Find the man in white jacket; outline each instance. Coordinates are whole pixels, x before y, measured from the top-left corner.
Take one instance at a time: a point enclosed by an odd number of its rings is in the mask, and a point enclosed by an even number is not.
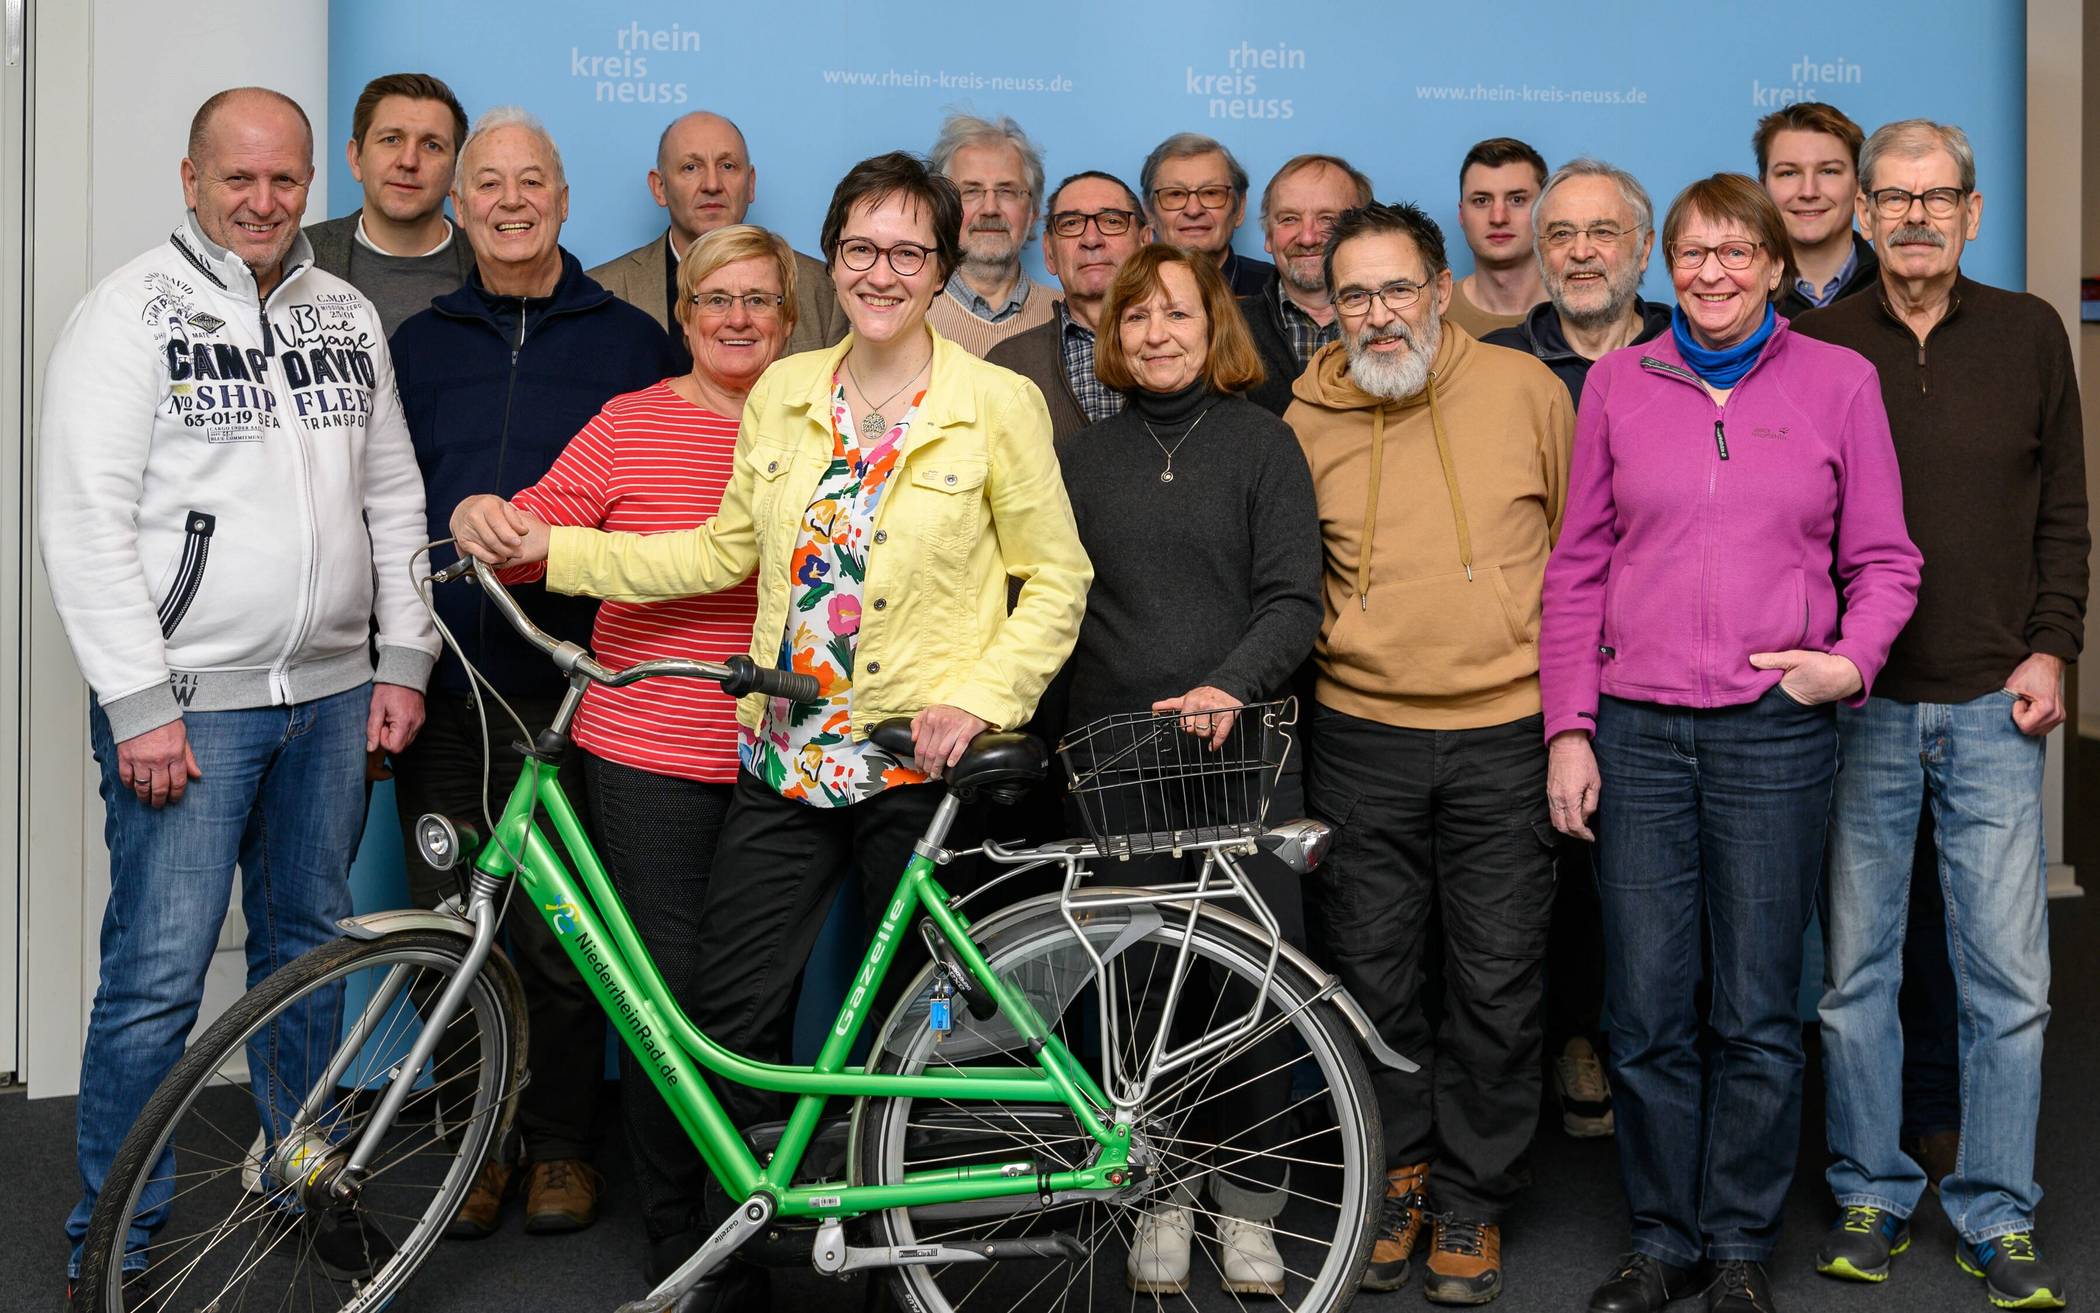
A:
[[[346,872],[364,821],[366,751],[403,749],[417,730],[438,641],[409,579],[410,556],[423,541],[424,497],[377,312],[351,285],[316,269],[299,225],[313,172],[311,128],[296,103],[273,91],[244,87],[212,96],[196,114],[181,175],[188,212],[169,238],[104,279],[77,306],[50,359],[40,436],[39,537],[57,608],[93,694],[90,723],[111,858],[111,893],[102,929],[100,978],[82,1062],[77,1154],[85,1193],[68,1220],[73,1277],[92,1209],[120,1140],[185,1046],[239,864],[250,984],[336,934],[335,920],[351,912]],[[255,1092],[275,1133],[307,1088],[309,1058],[293,1040],[250,1068],[274,1073]],[[156,1181],[127,1243],[126,1269],[144,1269],[151,1233],[175,1184]],[[333,1018],[286,1017],[287,1038],[313,1026],[333,1047]]]

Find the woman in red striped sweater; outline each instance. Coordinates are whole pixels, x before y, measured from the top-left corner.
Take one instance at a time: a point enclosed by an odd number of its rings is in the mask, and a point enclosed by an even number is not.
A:
[[[489,494],[468,498],[453,512],[452,531],[490,538],[521,527],[512,505],[552,524],[648,533],[693,528],[714,515],[729,477],[745,397],[794,329],[796,308],[793,254],[784,238],[752,225],[732,225],[704,234],[685,252],[677,271],[677,310],[694,363],[692,372],[615,398],[572,440],[543,479],[508,502]],[[705,681],[661,679],[617,689],[590,687],[574,723],[573,740],[582,750],[593,838],[622,900],[632,910],[649,951],[681,1002],[703,986],[696,944],[706,884],[738,767],[736,701]],[[644,604],[605,602],[599,609],[591,642],[596,656],[613,669],[654,657],[718,657],[748,649],[757,605],[749,579],[727,591]],[[706,1172],[686,1136],[659,1099],[633,1096],[621,1104],[643,1203],[652,1283],[691,1253]],[[648,1082],[623,1047],[621,1072],[630,1089]],[[504,570],[505,579],[536,577],[544,566]]]

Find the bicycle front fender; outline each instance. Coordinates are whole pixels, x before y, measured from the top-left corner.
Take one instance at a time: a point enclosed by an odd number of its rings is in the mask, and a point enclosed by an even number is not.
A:
[[[336,926],[345,936],[358,940],[373,940],[402,930],[432,930],[455,934],[471,940],[475,932],[475,925],[448,906],[442,909],[394,909],[339,919]]]

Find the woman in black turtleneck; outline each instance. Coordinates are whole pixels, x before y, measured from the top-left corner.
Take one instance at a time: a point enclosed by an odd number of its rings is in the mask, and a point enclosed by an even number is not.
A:
[[[1059,453],[1072,508],[1095,575],[1068,675],[1069,724],[1131,711],[1198,712],[1286,696],[1293,673],[1310,653],[1321,625],[1321,541],[1310,473],[1294,434],[1282,421],[1238,395],[1261,381],[1263,372],[1242,317],[1213,259],[1157,244],[1140,249],[1121,269],[1103,308],[1096,366],[1101,380],[1127,397],[1123,412],[1077,433]],[[1206,1178],[1212,1225],[1196,1228],[1194,1213],[1207,1210],[1190,1195],[1147,1213],[1133,1235],[1126,1271],[1132,1289],[1160,1293],[1186,1286],[1199,1228],[1216,1241],[1214,1269],[1230,1291],[1281,1290],[1284,1273],[1270,1227],[1288,1197],[1285,1164],[1248,1157]],[[1264,1052],[1270,1041],[1237,1061],[1273,1075],[1241,1084],[1201,1113],[1216,1128],[1254,1128],[1216,1136],[1242,1154],[1280,1140],[1289,1093],[1288,1061]],[[1260,856],[1242,863],[1288,940],[1303,947],[1302,894],[1295,879],[1274,857]],[[1160,856],[1117,865],[1103,876],[1118,884],[1162,883],[1189,877],[1180,860]],[[1303,814],[1295,753],[1276,790],[1268,816],[1278,821]],[[1218,715],[1213,735],[1222,742],[1230,717]]]

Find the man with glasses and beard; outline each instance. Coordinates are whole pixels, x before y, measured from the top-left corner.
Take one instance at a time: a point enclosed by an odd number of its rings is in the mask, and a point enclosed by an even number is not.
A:
[[[1320,349],[1295,384],[1286,420],[1297,434],[1313,473],[1325,548],[1324,606],[1306,776],[1309,810],[1336,831],[1315,892],[1332,966],[1392,1045],[1423,1060],[1433,1079],[1377,1074],[1389,1183],[1365,1286],[1388,1291],[1405,1283],[1425,1221],[1435,1219],[1425,1294],[1434,1302],[1472,1304],[1494,1299],[1502,1287],[1499,1221],[1520,1186],[1540,1100],[1540,971],[1555,887],[1536,652],[1543,572],[1560,523],[1573,433],[1573,404],[1550,370],[1519,352],[1486,347],[1443,316],[1453,292],[1442,232],[1418,206],[1373,203],[1342,214],[1326,242],[1324,279],[1340,325],[1339,340]],[[1444,1020],[1433,1036],[1419,1002],[1426,919],[1433,899],[1442,912],[1447,966]]]
[[[1051,320],[1053,297],[1031,281],[1021,268],[1022,251],[1034,235],[1034,206],[1045,185],[1041,154],[1013,119],[1003,117],[996,122],[957,113],[945,121],[930,156],[934,169],[956,185],[962,198],[961,261],[927,315],[934,329],[981,359],[996,344]]]
[[[2090,542],[2078,386],[2064,324],[2040,298],[1976,283],[1959,269],[1965,245],[1979,233],[1983,207],[1971,144],[1960,128],[1916,119],[1883,126],[1862,147],[1856,217],[1881,257],[1879,286],[1802,317],[1796,331],[1855,349],[1876,367],[1903,478],[1904,519],[1925,560],[1915,609],[1864,704],[1838,709],[1842,763],[1833,800],[1824,907],[1828,982],[1821,1003],[1831,1165],[1825,1175],[1841,1211],[1817,1258],[1818,1271],[1837,1278],[1881,1282],[1908,1239],[1907,1220],[1928,1183],[1924,1169],[1900,1148],[1902,1046],[1897,1000],[1921,795],[1933,813],[1950,957],[1962,967],[1958,1012],[1960,1155],[1938,1184],[1942,1209],[1960,1234],[1956,1258],[2001,1308],[2061,1307],[2067,1295],[2061,1271],[2043,1262],[2033,1235],[2040,1192],[2033,1171],[2050,969],[2043,835],[2044,737],[2065,718],[2061,673],[2082,648]]]
[[[1550,175],[1531,211],[1540,273],[1549,300],[1536,306],[1521,324],[1488,333],[1482,341],[1535,355],[1557,375],[1578,404],[1591,365],[1608,352],[1651,340],[1670,329],[1670,305],[1645,302],[1637,292],[1654,243],[1652,201],[1633,175],[1597,159],[1580,157]],[[1603,978],[1601,917],[1588,844],[1563,838],[1547,960],[1547,1041],[1554,1056],[1554,1082],[1564,1131],[1581,1139],[1609,1135],[1614,1131],[1612,1096],[1599,1054]]]
[[[1482,341],[1531,353],[1550,367],[1578,402],[1590,365],[1609,351],[1648,341],[1669,329],[1670,305],[1645,302],[1637,293],[1654,243],[1652,202],[1633,175],[1597,159],[1581,158],[1564,165],[1548,179],[1532,209],[1539,268],[1548,300],[1533,308],[1522,323],[1486,334]]]
[[[1290,404],[1290,386],[1319,348],[1335,340],[1340,329],[1324,281],[1324,252],[1328,235],[1342,211],[1371,203],[1371,179],[1344,160],[1332,155],[1302,154],[1286,162],[1271,179],[1261,201],[1265,249],[1276,258],[1275,273],[1257,293],[1238,300],[1268,377],[1248,393],[1248,399],[1280,416]]]

